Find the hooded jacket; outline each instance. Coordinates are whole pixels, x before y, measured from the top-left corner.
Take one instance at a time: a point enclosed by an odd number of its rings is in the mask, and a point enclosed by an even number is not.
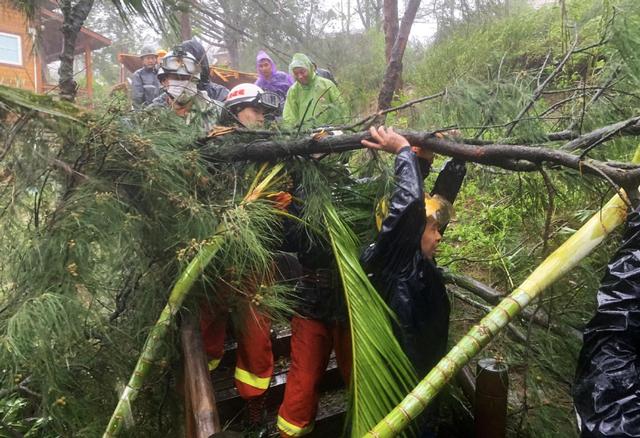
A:
[[[293,128],[299,127],[310,128],[343,124],[346,114],[345,105],[338,89],[331,81],[318,76],[315,72],[312,64],[308,57],[301,53],[295,53],[289,67],[289,71],[293,76],[293,69],[300,67],[308,70],[308,85],[303,85],[296,81],[288,91],[283,113],[284,125]]]
[[[421,237],[426,225],[423,183],[423,172],[419,158],[407,146],[400,151],[396,158],[395,166],[396,186],[389,203],[389,213],[383,222],[381,230],[375,242],[366,249],[362,257],[362,263],[372,282],[390,308],[397,316],[394,332],[402,347],[420,376],[426,375],[446,353],[450,307],[443,280],[439,270],[433,262],[423,258],[420,248]]]
[[[289,89],[293,84],[295,80],[287,73],[282,71],[278,71],[276,65],[266,52],[260,50],[257,55],[256,60],[256,67],[258,74],[258,78],[254,84],[258,86],[264,90],[272,92],[278,95],[283,102],[286,97]],[[261,74],[258,68],[261,60],[268,60],[271,66],[271,77],[268,79]]]

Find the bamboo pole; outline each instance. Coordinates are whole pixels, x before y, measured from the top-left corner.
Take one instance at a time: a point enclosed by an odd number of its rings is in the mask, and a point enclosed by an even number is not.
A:
[[[157,321],[150,331],[140,356],[128,383],[121,395],[104,434],[104,438],[117,436],[121,429],[126,418],[132,418],[132,412],[131,405],[136,398],[144,382],[160,352],[162,344],[174,319],[189,291],[204,269],[220,249],[223,240],[222,235],[223,227],[218,227],[215,234],[189,264],[176,283],[171,292],[168,302]]]
[[[399,405],[395,408],[371,430],[364,436],[379,438],[395,437],[414,419],[424,410],[449,380],[493,339],[526,306],[544,290],[573,268],[588,255],[619,225],[623,223],[626,217],[626,203],[616,194],[610,201],[579,230],[557,249],[510,295],[504,299],[460,340]],[[638,157],[640,150],[634,156],[634,162]]]
[[[109,438],[117,436],[121,430],[125,420],[133,418],[131,405],[136,398],[155,361],[159,356],[162,344],[175,318],[190,290],[205,268],[221,248],[226,228],[224,224],[220,224],[216,229],[213,237],[208,240],[179,277],[170,294],[167,304],[160,315],[156,323],[152,328],[145,342],[143,349],[128,383],[121,395],[102,438]],[[261,179],[268,164],[262,166],[248,192],[241,203],[241,207],[260,198],[271,184],[277,180],[277,176],[284,166],[280,163],[273,167],[265,177]]]

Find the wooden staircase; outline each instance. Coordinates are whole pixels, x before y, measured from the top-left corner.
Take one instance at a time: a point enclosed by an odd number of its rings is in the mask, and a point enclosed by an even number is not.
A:
[[[234,383],[235,354],[237,347],[235,340],[231,339],[225,346],[225,353],[218,367],[212,374],[212,379],[220,421],[225,429],[237,431],[242,431],[242,421],[245,415],[246,406],[244,401],[239,396]],[[336,363],[335,357],[332,355],[321,383],[321,396],[318,413],[314,430],[308,437],[335,437],[340,436],[343,428],[346,409],[346,391]],[[282,401],[290,362],[290,341],[291,333],[289,327],[273,327],[272,332],[272,347],[275,361],[273,377],[266,395],[268,430],[270,436],[277,437],[276,421],[278,409]]]

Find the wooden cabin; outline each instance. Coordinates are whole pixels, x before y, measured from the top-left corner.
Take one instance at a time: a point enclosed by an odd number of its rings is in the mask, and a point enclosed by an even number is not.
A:
[[[57,12],[58,4],[54,1],[43,2],[38,19],[34,22],[29,22],[22,12],[16,9],[9,0],[0,0],[0,83],[41,93],[49,91],[57,86],[57,72],[59,55],[62,49],[63,36],[60,29],[63,21],[63,16]],[[111,45],[111,40],[87,28],[82,27],[77,39],[75,51],[76,65],[81,65],[80,70],[76,69],[76,81],[82,84],[78,94],[92,99],[93,93],[93,82],[92,51]],[[36,29],[40,29],[40,45],[36,40]]]

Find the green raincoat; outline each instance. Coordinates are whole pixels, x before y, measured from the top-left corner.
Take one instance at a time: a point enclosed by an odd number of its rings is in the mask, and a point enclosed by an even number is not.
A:
[[[293,76],[293,69],[299,67],[307,69],[309,80],[308,85],[303,85],[296,81],[289,89],[287,95],[283,112],[284,125],[290,128],[297,128],[300,124],[304,128],[312,128],[324,126],[333,126],[344,124],[346,115],[345,106],[340,93],[336,86],[329,80],[316,75],[312,64],[308,57],[301,53],[295,53],[289,67],[289,71]]]

